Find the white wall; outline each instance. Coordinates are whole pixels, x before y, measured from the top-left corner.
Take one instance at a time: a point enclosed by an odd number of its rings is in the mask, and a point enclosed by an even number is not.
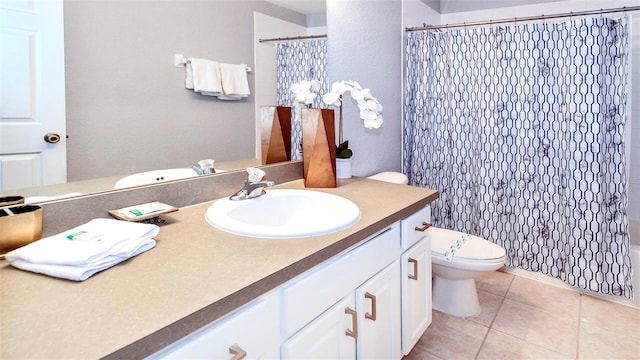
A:
[[[402,0],[402,14],[403,29],[410,27],[422,26],[425,24],[429,25],[440,24],[440,19],[441,15],[435,10],[428,6],[421,0]]]
[[[370,88],[372,93],[384,106],[383,115],[384,123],[381,128],[375,131],[365,130],[359,117],[357,106],[347,99],[343,103],[344,119],[344,135],[353,151],[352,170],[355,176],[366,176],[384,170],[400,171],[401,150],[402,96],[401,57],[403,33],[402,28],[402,0],[327,0],[327,25],[329,37],[327,47],[328,75],[330,83],[343,80],[353,80],[359,82],[364,88]]]

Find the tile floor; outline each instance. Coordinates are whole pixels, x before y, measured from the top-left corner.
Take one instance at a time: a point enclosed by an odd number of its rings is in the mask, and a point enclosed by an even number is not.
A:
[[[433,322],[413,350],[402,360],[453,359],[457,360],[472,359],[593,359],[603,360],[622,359],[640,359],[640,310],[596,298],[503,272],[497,271],[476,280],[482,312],[476,317],[458,318],[433,310]]]

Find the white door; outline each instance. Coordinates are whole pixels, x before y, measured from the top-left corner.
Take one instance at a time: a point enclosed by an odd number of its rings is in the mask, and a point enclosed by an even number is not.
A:
[[[354,309],[355,307],[353,295],[349,295],[341,300],[294,335],[282,345],[281,352],[282,359],[286,360],[309,359],[356,359],[357,315]]]
[[[0,191],[66,182],[66,144],[64,42],[63,6],[61,0],[0,0]],[[52,133],[47,142],[44,137]]]
[[[359,325],[359,335],[357,343],[357,359],[402,359],[401,342],[401,317],[400,300],[401,294],[399,261],[396,260],[365,283],[356,290],[356,307],[358,311]]]
[[[402,287],[402,348],[405,355],[409,353],[421,337],[431,323],[432,319],[432,297],[431,293],[432,287],[431,283],[432,279],[431,274],[431,251],[430,238],[426,236],[404,253],[401,257],[402,271],[401,269]]]

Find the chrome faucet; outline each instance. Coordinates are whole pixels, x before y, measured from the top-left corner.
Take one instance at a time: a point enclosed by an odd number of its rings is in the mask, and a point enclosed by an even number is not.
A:
[[[199,161],[197,166],[192,166],[192,169],[199,175],[203,175],[212,174],[216,173],[214,166],[215,161],[212,159],[205,159]]]
[[[266,192],[264,189],[267,187],[271,187],[276,184],[272,181],[261,181],[265,174],[265,172],[260,169],[256,168],[248,168],[247,171],[249,175],[247,180],[245,182],[244,187],[234,194],[229,197],[230,200],[242,200],[255,198],[265,194]]]

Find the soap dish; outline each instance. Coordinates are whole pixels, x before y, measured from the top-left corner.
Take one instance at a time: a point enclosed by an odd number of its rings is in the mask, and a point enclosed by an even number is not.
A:
[[[109,214],[116,219],[135,222],[147,221],[156,218],[160,215],[178,211],[178,208],[172,206],[161,202],[156,201],[154,202],[136,205],[114,210],[110,210]]]

